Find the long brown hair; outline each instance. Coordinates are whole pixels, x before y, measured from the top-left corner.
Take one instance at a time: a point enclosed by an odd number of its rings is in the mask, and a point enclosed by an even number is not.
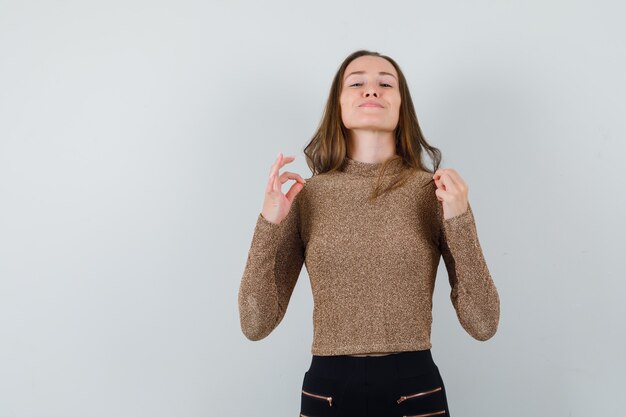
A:
[[[439,149],[430,145],[426,141],[419,125],[405,77],[398,64],[391,58],[374,51],[364,50],[357,50],[345,58],[334,77],[322,118],[316,132],[304,150],[305,157],[309,167],[315,175],[340,169],[347,154],[346,138],[348,137],[348,130],[343,123],[341,115],[340,100],[345,69],[354,59],[366,55],[384,58],[394,66],[397,72],[401,100],[398,124],[395,130],[396,156],[383,164],[378,179],[377,184],[371,197],[373,199],[391,190],[404,184],[408,178],[417,171],[423,171],[434,173],[439,167],[441,160],[441,153]],[[404,166],[412,169],[404,170],[389,184],[383,190],[382,185],[383,176],[389,162],[398,158],[402,158]],[[426,150],[433,163],[433,170],[428,169],[422,162],[422,154]]]

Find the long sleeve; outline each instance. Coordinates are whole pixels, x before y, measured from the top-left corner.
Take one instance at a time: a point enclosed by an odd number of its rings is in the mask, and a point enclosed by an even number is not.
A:
[[[299,231],[300,217],[299,202],[301,192],[295,197],[289,212],[279,225],[266,220],[259,212],[238,294],[238,301],[241,330],[248,339],[254,341],[262,339],[269,335],[283,319],[290,299],[304,262],[304,247]]]
[[[474,217],[471,207],[468,202],[468,209],[463,213],[448,219],[443,219],[441,207],[439,212],[442,222],[439,246],[448,274],[451,290],[450,297],[462,327],[474,338],[481,341],[489,340],[496,332],[498,327],[500,314],[500,302],[497,289],[490,275],[479,241]]]

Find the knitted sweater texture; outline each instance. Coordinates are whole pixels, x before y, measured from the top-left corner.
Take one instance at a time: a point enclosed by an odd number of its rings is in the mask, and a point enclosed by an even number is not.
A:
[[[382,163],[367,163],[346,158],[340,170],[311,176],[295,198],[289,212],[280,224],[269,222],[259,212],[238,294],[238,302],[241,330],[248,339],[255,341],[267,337],[282,321],[303,265],[307,268],[313,297],[313,338],[311,353],[315,355],[335,355],[422,350],[431,348],[432,299],[439,262],[443,257],[451,291],[450,298],[461,326],[474,338],[483,342],[496,334],[500,313],[499,296],[483,255],[471,206],[463,213],[444,220],[442,204],[435,196],[436,187],[430,172],[416,171],[404,185],[368,202]],[[387,169],[383,180],[388,181],[405,168],[401,160],[395,160]]]

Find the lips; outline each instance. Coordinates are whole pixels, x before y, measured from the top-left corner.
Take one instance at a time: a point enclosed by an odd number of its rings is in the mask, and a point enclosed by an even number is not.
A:
[[[371,107],[382,108],[384,107],[380,104],[376,102],[373,102],[369,101],[371,102],[366,102],[360,105],[359,107]]]

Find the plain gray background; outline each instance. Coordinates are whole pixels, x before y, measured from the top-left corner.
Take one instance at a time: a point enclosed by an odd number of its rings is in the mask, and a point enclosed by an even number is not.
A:
[[[452,416],[619,416],[625,408],[624,220],[626,56],[623,2],[615,1],[568,1],[244,2],[168,1],[46,2],[1,0],[0,15],[0,417],[53,416],[295,416],[299,411],[302,376],[309,365],[312,336],[312,296],[304,267],[284,320],[265,340],[250,343],[239,330],[237,293],[270,166],[279,150],[297,158],[288,169],[309,177],[302,151],[319,122],[333,76],[341,61],[355,49],[369,49],[393,56],[406,74],[421,126],[429,143],[443,150],[443,167],[454,167],[467,182],[483,250],[502,300],[499,332],[488,342],[475,341],[460,327],[450,301],[448,279],[441,261],[434,300],[433,355],[445,379]]]

